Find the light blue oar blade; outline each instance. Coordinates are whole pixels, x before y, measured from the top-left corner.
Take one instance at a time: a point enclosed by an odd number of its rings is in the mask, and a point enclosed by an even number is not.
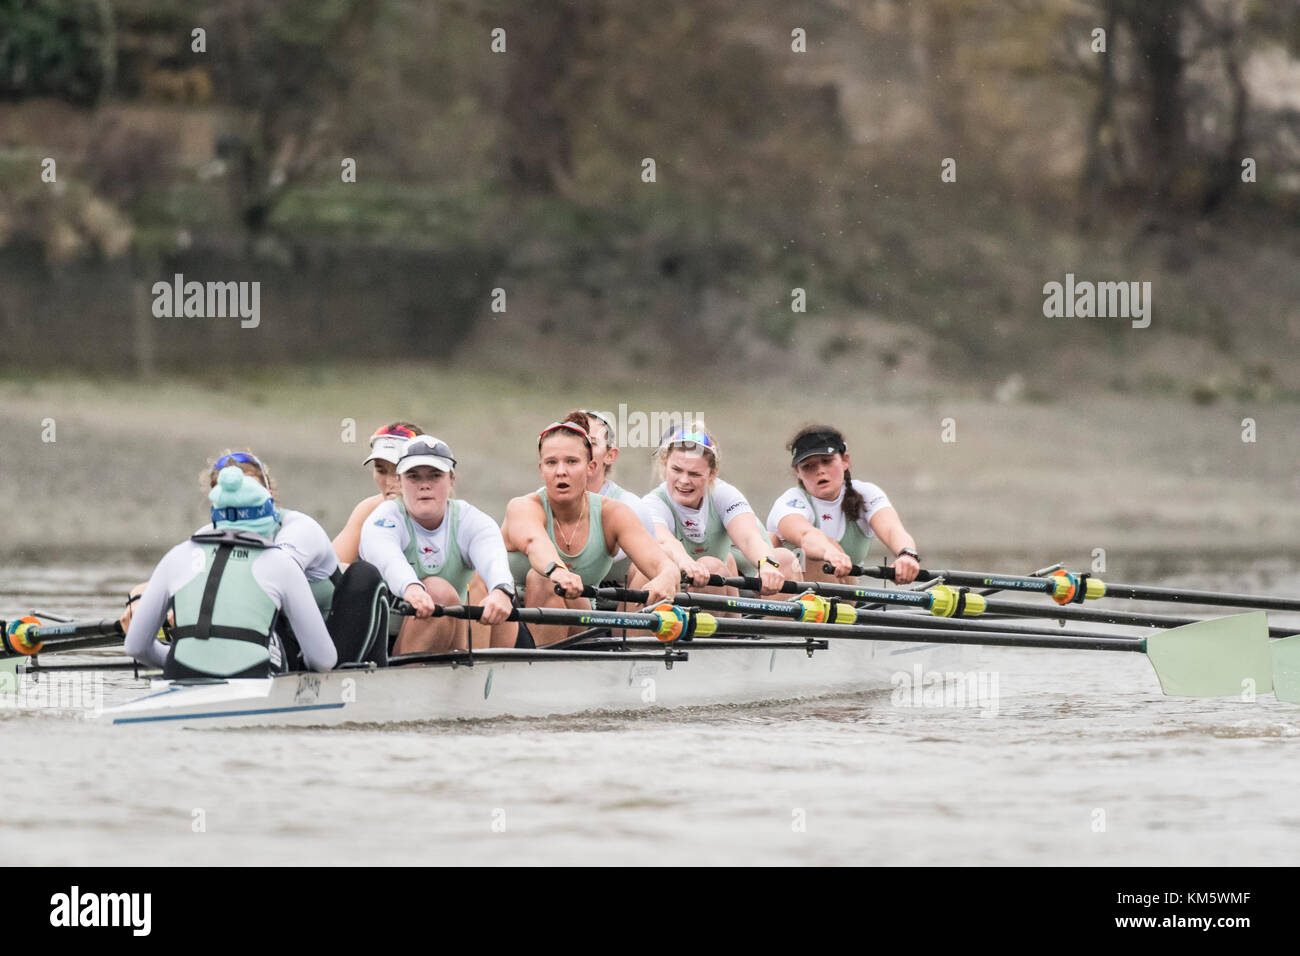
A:
[[[0,659],[0,694],[9,694],[16,693],[20,679],[16,670],[20,658],[14,658]]]
[[[1262,694],[1273,690],[1273,660],[1268,635],[1266,614],[1261,611],[1207,620],[1157,633],[1147,638],[1147,652],[1165,694],[1176,696],[1211,697],[1240,697],[1246,693]]]
[[[1274,692],[1279,700],[1294,703],[1300,703],[1300,635],[1273,640],[1271,646],[1272,655]]]

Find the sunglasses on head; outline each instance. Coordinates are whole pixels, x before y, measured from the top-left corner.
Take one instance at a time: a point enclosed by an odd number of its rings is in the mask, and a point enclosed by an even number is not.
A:
[[[713,449],[713,442],[707,434],[699,431],[683,429],[679,429],[667,436],[662,443],[662,445],[694,444]]]
[[[456,463],[450,448],[443,442],[439,441],[433,442],[422,440],[413,440],[407,444],[404,450],[403,457],[409,457],[419,455],[428,455],[447,459],[451,461],[453,465]]]
[[[263,486],[270,491],[270,484],[264,464],[252,453],[233,452],[222,456],[213,464],[212,471],[216,472],[229,465],[236,463],[252,464],[257,467],[261,475]]]
[[[409,428],[404,426],[398,426],[390,427],[386,426],[377,430],[369,439],[370,445],[373,446],[378,439],[385,438],[411,439],[416,437],[416,432]]]

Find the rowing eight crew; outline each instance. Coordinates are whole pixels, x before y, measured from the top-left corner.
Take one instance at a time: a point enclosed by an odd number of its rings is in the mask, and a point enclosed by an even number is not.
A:
[[[341,661],[386,663],[388,653],[386,591],[403,596],[414,609],[392,650],[405,654],[466,648],[471,640],[462,622],[432,616],[437,604],[478,603],[491,637],[473,639],[496,647],[545,646],[566,638],[569,628],[508,623],[511,606],[586,608],[581,589],[610,581],[615,561],[626,560],[629,586],[648,591],[652,603],[672,600],[682,576],[701,589],[712,574],[757,573],[763,594],[777,593],[786,580],[824,578],[820,571],[801,572],[794,547],[818,566],[825,560],[839,578],[865,560],[871,537],[879,537],[896,553],[896,580],[907,584],[920,570],[914,543],[881,489],[851,478],[844,435],[824,425],[803,429],[788,445],[798,483],[777,500],[763,528],[743,494],[718,478],[718,445],[700,421],[666,434],[655,456],[663,483],[639,501],[608,478],[618,451],[610,423],[591,412],[575,412],[543,430],[537,441],[542,488],[510,502],[501,529],[480,510],[454,496],[456,461],[448,445],[405,422],[387,426],[371,437],[370,464],[380,493],[360,503],[330,548],[321,548],[325,535],[303,535],[304,523],[277,508],[265,468],[254,455],[224,455],[211,470],[213,524],[170,551],[154,572],[127,634],[127,652],[173,676],[254,676],[299,666],[324,671]],[[153,637],[169,615],[176,624],[170,648]],[[314,599],[315,615],[307,614],[300,583]],[[308,586],[308,567],[317,569],[317,587]],[[333,565],[321,587],[320,568]]]

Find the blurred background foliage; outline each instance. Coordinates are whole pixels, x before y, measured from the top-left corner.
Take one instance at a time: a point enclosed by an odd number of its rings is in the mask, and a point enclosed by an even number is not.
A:
[[[61,367],[143,375],[253,363],[460,356],[529,373],[557,367],[581,347],[594,374],[654,376],[669,349],[724,373],[755,372],[782,382],[843,382],[888,393],[968,387],[1045,400],[1065,387],[1182,394],[1195,399],[1300,397],[1281,370],[1300,352],[1300,0],[836,0],[658,5],[628,0],[520,3],[503,0],[0,0],[0,366]],[[253,343],[225,325],[151,319],[149,286],[178,272],[190,279],[261,280],[264,323]],[[1139,333],[1121,319],[1044,319],[1042,286],[1072,272],[1081,279],[1153,282],[1153,326]],[[806,289],[807,313],[790,310],[792,288]],[[507,290],[507,313],[489,310],[495,287]],[[356,159],[357,183],[340,180],[343,158]],[[40,178],[44,157],[57,160],[57,183]],[[957,182],[940,181],[943,159],[956,160]],[[806,53],[791,50],[794,29],[806,31]],[[655,160],[656,183],[642,181],[643,159]],[[206,51],[191,49],[194,29],[206,30]],[[1093,51],[1095,29],[1105,30],[1106,53]],[[496,29],[504,30],[506,53],[491,50]],[[1257,181],[1241,181],[1249,157]]]

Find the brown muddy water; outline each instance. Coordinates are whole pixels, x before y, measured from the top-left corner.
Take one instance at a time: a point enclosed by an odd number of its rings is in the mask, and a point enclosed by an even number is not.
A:
[[[1300,709],[1264,695],[1254,702],[1165,698],[1141,655],[986,649],[968,656],[962,666],[981,675],[983,692],[963,706],[884,689],[830,698],[689,710],[472,723],[439,722],[335,729],[155,730],[145,733],[95,724],[82,714],[0,705],[6,765],[0,840],[7,864],[937,864],[1228,865],[1293,864],[1300,855],[1300,813],[1293,796],[1300,773]],[[147,565],[0,567],[0,617],[36,609],[82,618],[110,616],[126,586],[147,576]],[[1300,565],[1281,559],[1234,564],[1232,574],[1172,569],[1135,580],[1168,585],[1300,595]],[[146,685],[118,673],[81,685],[85,710],[138,696]],[[1300,625],[1300,616],[1274,615],[1272,622]],[[1143,604],[1143,609],[1182,614],[1182,609]]]

